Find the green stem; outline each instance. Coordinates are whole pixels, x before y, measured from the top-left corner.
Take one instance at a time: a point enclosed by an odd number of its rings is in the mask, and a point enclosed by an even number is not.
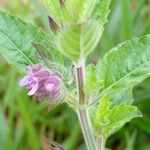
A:
[[[80,109],[79,107],[78,112],[78,116],[80,123],[81,127],[84,137],[88,150],[96,150],[95,140],[91,129],[89,118],[88,111],[85,109]],[[78,97],[79,103],[82,107],[85,103],[86,105],[86,98],[83,88],[84,88],[85,76],[84,63],[81,64],[76,66],[76,77],[78,92]]]

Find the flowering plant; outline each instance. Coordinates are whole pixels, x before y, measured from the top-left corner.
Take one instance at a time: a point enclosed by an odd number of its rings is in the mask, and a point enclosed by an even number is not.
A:
[[[96,65],[87,63],[87,58],[96,47],[101,37],[110,9],[109,11],[110,0],[42,0],[43,4],[46,6],[50,13],[49,20],[51,31],[50,35],[42,31],[33,25],[25,22],[19,18],[7,13],[0,11],[0,53],[7,59],[9,63],[17,67],[20,72],[27,74],[20,81],[20,86],[26,86],[29,91],[27,95],[33,96],[40,101],[48,101],[49,108],[53,107],[61,103],[66,103],[77,112],[79,120],[88,150],[100,150],[104,149],[107,138],[121,128],[124,124],[137,117],[141,117],[140,111],[134,106],[132,106],[133,98],[132,90],[134,86],[141,82],[145,79],[150,76],[150,35],[124,42],[120,44],[108,52],[104,57],[100,59]]]

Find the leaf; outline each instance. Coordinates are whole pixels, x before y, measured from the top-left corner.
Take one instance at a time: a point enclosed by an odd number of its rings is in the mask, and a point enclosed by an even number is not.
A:
[[[142,81],[146,78],[150,76],[150,34],[146,36],[138,39],[138,38],[123,43],[112,49],[102,60],[98,65],[97,67],[98,71],[97,75],[99,80],[102,82],[102,86],[100,87],[101,91],[101,97],[106,96],[104,95],[110,94],[118,90],[119,90],[131,87],[131,88],[136,85]]]
[[[100,130],[98,129],[100,125],[103,126],[104,126],[109,123],[109,119],[108,121],[107,117],[109,110],[111,104],[108,98],[109,97],[106,97],[102,100],[101,101],[97,109],[96,110],[94,117],[94,125],[97,131],[97,129]]]
[[[48,6],[46,7],[50,10],[51,14],[53,17],[54,19],[55,17],[56,21],[60,21],[62,19],[61,4],[59,0],[42,0],[43,4],[46,6]]]
[[[137,110],[137,107],[128,105],[113,106],[115,107],[110,108],[111,104],[108,98],[109,97],[104,97],[106,98],[102,99],[97,109],[95,114],[92,119],[93,119],[93,123],[94,129],[96,136],[100,136],[102,135],[106,139],[111,135],[117,131],[126,123],[130,121],[132,121],[130,120],[137,117],[141,117],[141,115],[140,111]]]
[[[109,97],[111,102],[111,107],[117,105],[131,105],[133,101],[133,96],[132,87],[128,87],[123,89],[118,89],[112,93],[110,95],[109,93]]]
[[[103,28],[98,22],[94,21],[92,22],[90,21],[83,24],[76,24],[66,27],[62,33],[58,36],[58,48],[65,56],[74,61],[78,61],[84,58],[89,55],[89,53],[93,51],[97,45],[101,36],[103,29]]]
[[[90,99],[92,100],[92,97],[98,96],[99,87],[103,86],[102,85],[102,83],[98,80],[97,75],[97,67],[95,65],[91,64],[86,67],[86,81],[84,87],[84,91],[86,95],[86,96],[91,97]],[[108,96],[111,102],[111,107],[115,106],[116,105],[127,105],[132,104],[133,100],[133,98],[132,87],[126,87],[128,88],[121,89],[117,89],[110,94],[108,94]]]
[[[101,85],[101,84],[97,78],[96,76],[97,70],[95,69],[97,69],[95,65],[91,64],[89,64],[86,68],[86,80],[84,86],[84,92],[87,97],[89,97],[90,101],[91,99],[92,101],[93,97],[97,96],[99,89],[99,88]]]
[[[51,14],[54,19],[55,20],[60,23],[82,23],[88,20],[91,15],[94,9],[96,2],[96,0],[66,0],[68,1],[60,0],[42,0],[42,1],[49,10],[50,10]]]
[[[68,13],[69,13],[71,14],[71,18],[74,18],[74,23],[82,23],[86,21],[88,20],[86,19],[89,19],[93,11],[97,0],[69,0],[65,2],[65,6],[67,7]]]
[[[110,123],[108,124],[106,129],[104,133],[104,136],[107,137],[111,135],[120,129],[125,123],[129,122],[134,118],[140,117],[142,116],[140,111],[136,109],[138,108],[137,107],[128,105],[123,105],[119,106],[116,106],[111,109],[108,115],[108,119],[110,120]]]
[[[92,14],[92,18],[96,20],[99,20],[102,25],[103,25],[108,21],[107,18],[109,14],[110,11],[109,6],[111,2],[111,0],[97,0],[97,4],[95,6],[94,10]]]
[[[61,54],[57,51],[55,46],[50,42],[50,39],[53,43],[53,38],[45,34],[40,30],[36,27],[31,24],[28,24],[23,21],[19,18],[1,11],[0,12],[0,53],[6,58],[9,63],[14,65],[15,66],[21,71],[25,72],[25,66],[31,64],[35,64],[39,62],[37,59],[38,53],[37,51],[32,44],[33,43],[37,43],[41,45],[42,48],[43,46],[43,51],[46,49],[52,55],[53,61],[62,63],[60,60],[64,59],[63,58]]]

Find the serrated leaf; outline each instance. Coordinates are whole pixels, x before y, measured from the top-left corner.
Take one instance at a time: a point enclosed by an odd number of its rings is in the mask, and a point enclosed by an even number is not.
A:
[[[90,97],[91,101],[93,98],[91,97],[95,97],[98,96],[99,87],[103,86],[103,85],[97,77],[97,67],[95,65],[91,64],[86,67],[86,81],[84,87],[84,91],[86,96]],[[128,88],[118,89],[114,90],[112,93],[108,94],[108,96],[111,102],[111,107],[115,106],[116,105],[128,105],[132,104],[133,100],[133,96],[132,89],[134,88],[130,87],[126,87]]]
[[[95,66],[91,64],[87,66],[86,69],[86,82],[84,86],[84,90],[85,94],[90,94],[91,92],[92,91],[96,89],[97,87],[98,82],[96,76],[96,66]]]
[[[107,126],[105,132],[104,131],[104,136],[107,138],[108,137],[120,129],[125,123],[129,122],[134,118],[141,117],[141,114],[139,110],[137,110],[137,107],[128,105],[124,105],[120,106],[116,106],[111,109],[108,115],[108,119],[110,122]]]
[[[100,130],[104,130],[102,129],[99,130],[99,129],[100,124],[102,126],[104,126],[109,123],[109,120],[106,118],[108,114],[109,110],[111,104],[108,97],[106,97],[102,100],[101,100],[99,105],[97,109],[96,110],[94,117],[94,121],[92,122],[94,122],[94,126],[96,129],[97,130],[98,128],[99,131],[98,131],[101,135],[103,131],[100,131]]]
[[[110,11],[109,7],[111,2],[111,0],[97,0],[97,4],[95,6],[94,10],[92,14],[92,18],[100,21],[100,23],[104,25],[108,20],[107,19],[108,16]]]
[[[102,136],[106,139],[111,135],[117,131],[126,123],[130,121],[132,121],[130,120],[137,117],[141,117],[141,115],[140,111],[137,110],[137,107],[128,105],[113,106],[115,107],[110,108],[111,104],[108,97],[104,97],[106,98],[102,99],[95,113],[95,114],[92,119],[93,119],[93,123],[94,129],[96,136]]]
[[[8,61],[10,63],[14,65],[21,71],[25,71],[25,65],[33,64],[38,63],[37,57],[38,55],[37,51],[32,44],[32,43],[36,43],[40,44],[43,48],[47,50],[52,55],[53,61],[57,61],[57,63],[61,61],[63,58],[59,51],[56,50],[54,45],[50,42],[50,38],[53,43],[53,39],[44,33],[36,27],[31,24],[28,24],[23,21],[19,18],[1,11],[0,12],[0,52]]]
[[[84,58],[89,55],[89,53],[93,51],[97,45],[101,36],[103,29],[103,28],[98,22],[94,21],[92,22],[90,21],[83,24],[76,24],[69,26],[67,26],[64,30],[59,36],[57,46],[58,44],[58,49],[67,57],[74,61],[78,61]]]
[[[99,91],[99,86],[100,88],[101,84],[97,78],[96,76],[97,70],[96,66],[92,64],[89,64],[86,68],[86,81],[84,85],[84,92],[87,97],[89,97],[89,98],[91,101],[95,99],[93,98],[97,96],[95,95],[97,95]]]
[[[136,85],[142,81],[146,78],[150,76],[150,34],[146,36],[138,39],[138,38],[123,43],[119,45],[115,48],[110,51],[102,60],[98,65],[97,68],[99,70],[97,75],[99,79],[103,84],[101,88],[101,95],[102,97],[108,94],[110,94],[114,92],[118,89],[124,89]]]

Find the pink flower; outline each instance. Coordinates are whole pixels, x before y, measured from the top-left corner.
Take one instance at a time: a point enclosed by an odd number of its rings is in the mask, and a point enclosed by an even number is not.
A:
[[[27,69],[28,75],[24,77],[24,78],[20,80],[19,84],[22,88],[22,86],[27,86],[28,90],[29,90],[28,94],[29,96],[33,96],[33,95],[39,100],[45,100],[47,99],[55,101],[59,99],[61,94],[61,90],[62,84],[61,79],[59,75],[55,73],[50,71],[43,66],[44,65],[36,64],[38,65],[28,66]]]

